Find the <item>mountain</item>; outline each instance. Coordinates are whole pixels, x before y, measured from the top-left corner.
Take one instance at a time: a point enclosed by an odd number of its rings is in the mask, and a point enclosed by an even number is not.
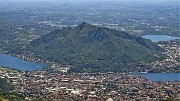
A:
[[[53,60],[59,62],[63,64],[67,64],[72,66],[72,71],[82,72],[83,71],[124,71],[129,69],[127,68],[135,67],[135,66],[144,64],[158,59],[161,58],[161,54],[158,53],[163,50],[155,44],[149,40],[139,37],[128,34],[126,32],[120,31],[115,30],[103,27],[98,27],[84,22],[79,25],[75,27],[67,27],[60,29],[56,29],[56,30],[41,37],[31,42],[29,47],[30,51],[31,51],[45,59]]]

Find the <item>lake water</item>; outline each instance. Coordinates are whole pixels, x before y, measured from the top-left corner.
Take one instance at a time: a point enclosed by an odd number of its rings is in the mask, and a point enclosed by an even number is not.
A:
[[[148,39],[149,39],[154,42],[163,41],[167,41],[171,40],[180,39],[180,37],[175,37],[167,35],[145,35],[141,37]]]
[[[0,66],[8,67],[13,68],[24,71],[30,71],[42,69],[44,67],[48,66],[47,64],[39,63],[29,62],[19,59],[21,58],[13,57],[8,55],[2,54],[0,54]],[[180,73],[137,73],[139,74],[135,74],[133,75],[137,75],[145,77],[152,81],[173,81],[177,80],[175,81],[180,81]]]
[[[24,71],[30,71],[42,69],[42,68],[47,66],[47,64],[39,63],[37,63],[25,61],[19,58],[10,56],[9,55],[1,54],[0,55],[0,66],[8,67],[13,68]]]
[[[145,77],[152,81],[176,81],[174,80],[180,81],[180,73],[141,73],[137,74],[137,75]],[[141,37],[148,39],[149,39],[154,42],[163,41],[167,41],[171,40],[180,39],[180,37],[175,37],[167,35],[145,35]]]
[[[153,81],[180,81],[180,73],[140,73],[136,74],[136,75],[145,77],[150,80]]]

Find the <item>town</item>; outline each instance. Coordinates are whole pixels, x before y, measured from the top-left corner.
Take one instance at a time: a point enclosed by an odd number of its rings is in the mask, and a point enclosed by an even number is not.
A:
[[[153,72],[180,72],[180,60],[179,62],[180,51],[179,44],[180,46],[180,41],[178,38],[177,40],[165,41],[161,41],[157,43],[159,46],[164,48],[165,50],[166,51],[162,53],[165,54],[167,56],[166,59],[165,59],[161,61],[156,61],[149,64],[147,64],[151,67],[150,71]]]
[[[173,97],[174,98],[179,96],[180,92],[180,82],[178,81],[167,81],[165,82],[161,81],[157,82],[153,82],[144,77],[132,75],[127,74],[127,75],[107,73],[84,73],[70,74],[54,72],[49,72],[41,70],[37,71],[27,72],[15,71],[17,72],[9,72],[4,69],[0,69],[0,77],[3,78],[7,78],[9,83],[13,85],[15,87],[14,92],[16,92],[25,95],[27,101],[28,100],[34,100],[38,98],[45,98],[50,101],[59,101],[66,100],[77,101],[75,100],[82,101],[131,101],[135,100],[139,101],[152,100],[150,101],[162,100],[164,99]]]
[[[7,78],[8,82],[14,86],[15,88],[13,91],[24,95],[26,100],[35,100],[40,98],[44,98],[50,101],[72,100],[85,101],[128,101],[132,100],[137,101],[151,100],[149,101],[163,100],[169,98],[175,98],[179,99],[180,93],[180,81],[156,81],[158,82],[151,81],[144,77],[133,74],[127,73],[115,73],[111,72],[105,73],[67,73],[70,67],[71,66],[61,65],[54,62],[50,62],[39,59],[33,58],[29,55],[23,55],[21,54],[17,56],[26,60],[38,62],[47,62],[53,65],[48,68],[42,70],[32,71],[17,71],[19,70],[11,71],[1,66],[0,73],[0,78]],[[146,65],[151,66],[150,70],[144,70],[150,72],[156,71],[159,72],[179,72],[179,59],[178,61],[179,54],[179,50],[178,46],[180,40],[174,40],[170,41],[163,41],[156,43],[167,51],[163,52],[168,57],[164,60],[154,62]]]
[[[42,67],[38,65],[37,68],[33,65],[36,70],[23,70],[27,65],[25,66],[18,65],[23,68],[16,68],[14,64],[9,61],[9,58],[2,58],[1,63],[11,64],[11,66],[7,66],[3,64],[0,65],[0,101],[84,101],[180,101],[180,79],[179,75],[180,71],[180,63],[179,59],[180,55],[180,42],[179,33],[180,29],[179,24],[179,5],[178,0],[146,0],[142,2],[134,0],[60,0],[7,0],[0,0],[0,55],[5,56],[9,56],[23,61],[24,62],[37,63],[46,65]],[[120,38],[117,38],[113,35],[107,35],[111,37],[103,42],[106,44],[100,43],[100,39],[105,39],[106,34],[114,32],[113,29],[122,32],[122,36],[134,35],[134,37],[142,37],[148,35],[167,35],[171,37],[177,38],[177,40],[172,39],[171,41],[159,41],[154,43],[149,40],[149,42],[156,46],[149,45],[148,40],[142,41],[137,38],[138,43],[130,40],[131,38],[124,39],[117,34]],[[173,80],[153,80],[147,77],[137,74],[166,74],[171,74],[175,73],[175,77],[173,74]],[[103,28],[88,27],[81,31],[82,22],[86,22],[89,24]],[[102,67],[97,71],[94,69],[100,68],[88,63],[101,63]],[[163,51],[154,50],[155,46],[161,47]],[[87,65],[84,66],[85,62],[80,60],[89,60]],[[112,68],[105,71],[100,70],[106,68]],[[114,50],[113,53],[119,52],[119,54],[109,54]],[[102,50],[99,46],[103,46],[106,47]],[[118,48],[119,46],[123,46],[125,44],[126,47]],[[75,36],[82,33],[82,39],[81,36]],[[72,37],[63,38],[66,35]],[[84,45],[87,41],[90,45]],[[92,48],[86,49],[92,44]],[[66,27],[67,30],[60,31]],[[82,55],[83,52],[88,53],[88,54]],[[103,57],[108,53],[107,58]],[[133,50],[135,51],[128,51],[128,49]],[[81,27],[77,27],[80,23]],[[119,40],[123,42],[115,42]],[[100,53],[104,51],[104,55]],[[93,55],[90,53],[98,53]],[[100,56],[97,58],[93,58],[96,56]],[[94,39],[97,44],[94,44]],[[99,53],[95,50],[100,50]],[[122,61],[115,61],[117,60],[121,60],[122,57]],[[83,32],[90,32],[89,34]],[[144,55],[141,60],[140,57]],[[109,60],[113,60],[112,61],[108,63]],[[64,48],[65,46],[70,48]],[[106,52],[105,50],[110,49]],[[66,54],[71,53],[72,55]],[[34,41],[39,39],[39,41]],[[113,44],[115,48],[113,49]],[[103,64],[108,64],[107,66]]]

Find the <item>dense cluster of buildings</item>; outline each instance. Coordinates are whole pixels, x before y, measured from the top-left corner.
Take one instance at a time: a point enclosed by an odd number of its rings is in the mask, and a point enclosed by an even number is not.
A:
[[[128,101],[153,101],[162,100],[171,97],[180,99],[180,81],[162,81],[154,82],[147,79],[143,77],[130,74],[101,73],[67,73],[69,66],[60,65],[60,64],[53,62],[46,61],[33,57],[33,54],[30,53],[25,55],[23,54],[16,55],[16,56],[29,61],[39,62],[43,62],[53,64],[50,68],[45,69],[36,71],[21,71],[13,70],[5,68],[0,67],[0,78],[7,78],[9,83],[15,87],[14,92],[22,94],[26,97],[26,100],[38,99],[44,98],[51,101],[63,101],[61,100],[70,101]],[[171,41],[163,41],[156,43],[167,51],[163,53],[169,57],[161,61],[153,62],[147,65],[151,66],[150,71],[163,72],[180,72],[179,54],[180,52],[179,46],[180,40],[175,40]]]
[[[0,69],[0,77],[3,78],[7,78],[9,83],[11,83],[15,88],[15,92],[21,93],[26,96],[26,99],[46,98],[46,99],[54,101],[70,100],[71,101],[107,101],[140,101],[147,100],[152,101],[165,99],[169,97],[174,97],[177,95],[175,94],[180,94],[180,83],[179,81],[159,82],[153,82],[141,76],[116,74],[100,73],[89,74],[89,73],[68,74],[56,72],[49,72],[41,70],[39,71],[26,72],[16,71],[9,71],[6,69]]]
[[[156,61],[149,64],[151,68],[152,73],[153,72],[157,71],[155,72],[180,72],[180,61],[179,59],[180,55],[180,51],[179,44],[180,46],[180,41],[178,38],[177,40],[165,41],[161,41],[157,43],[159,46],[164,48],[165,50],[166,51],[162,54],[166,55],[166,59],[165,59],[161,61]]]

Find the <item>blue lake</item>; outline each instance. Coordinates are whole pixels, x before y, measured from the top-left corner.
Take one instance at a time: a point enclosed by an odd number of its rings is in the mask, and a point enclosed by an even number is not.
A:
[[[136,75],[145,77],[150,80],[153,81],[180,81],[180,73],[140,73],[136,74]]]
[[[0,55],[0,66],[8,67],[13,68],[24,71],[28,71],[39,70],[43,68],[48,66],[47,64],[39,63],[37,63],[25,61],[19,58],[10,56],[9,55],[1,54]],[[180,73],[137,73],[139,74],[134,74],[132,75],[137,75],[145,77],[150,80],[153,81],[173,81],[177,80],[175,81],[180,81]]]
[[[1,54],[0,55],[0,66],[8,67],[13,68],[24,71],[30,71],[42,69],[42,68],[47,66],[47,64],[39,63],[37,63],[25,61],[19,58],[10,56],[9,55]]]
[[[145,35],[141,37],[148,39],[149,39],[154,42],[163,41],[167,41],[171,40],[180,39],[180,37],[175,37],[167,35]]]

